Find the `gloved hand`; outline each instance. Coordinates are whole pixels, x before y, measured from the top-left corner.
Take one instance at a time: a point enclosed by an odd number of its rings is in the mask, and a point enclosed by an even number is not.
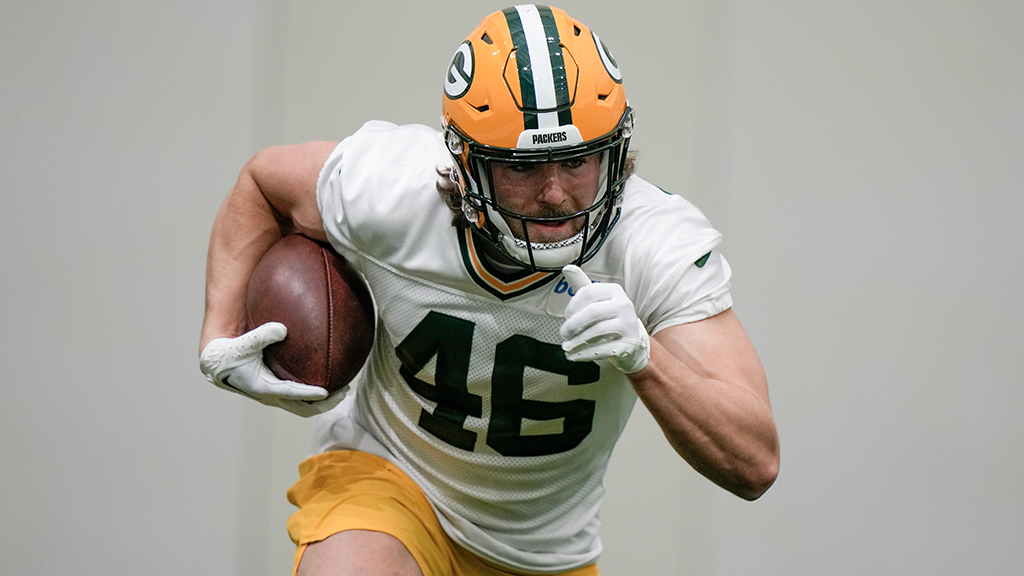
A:
[[[642,369],[647,365],[650,355],[649,335],[636,314],[634,306],[620,285],[613,283],[592,283],[587,275],[576,265],[568,265],[563,268],[563,274],[575,293],[565,309],[565,321],[559,331],[563,339],[562,347],[570,361],[589,361],[605,359],[611,365],[626,374],[631,374]]]
[[[345,397],[345,389],[330,394],[323,388],[280,379],[264,364],[262,351],[266,346],[284,339],[287,334],[287,328],[281,323],[269,322],[235,338],[217,338],[210,341],[200,355],[200,369],[209,381],[220,388],[237,393],[269,406],[275,406],[304,417],[309,417],[330,410]]]

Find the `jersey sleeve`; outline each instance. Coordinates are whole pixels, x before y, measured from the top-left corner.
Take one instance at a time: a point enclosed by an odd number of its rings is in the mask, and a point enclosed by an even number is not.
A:
[[[345,152],[355,136],[353,135],[341,141],[331,154],[323,166],[319,175],[316,192],[318,206],[322,219],[325,232],[332,246],[349,262],[355,264],[357,260],[355,247],[351,239],[350,232],[344,217],[345,211],[344,207],[345,203],[342,193],[342,165]]]
[[[634,211],[632,221],[642,224],[629,230],[630,236],[623,259],[627,289],[634,297],[638,315],[652,335],[670,326],[701,320],[722,312],[732,306],[730,287],[732,269],[718,249],[723,235],[715,229],[700,210],[681,197],[669,194],[644,183],[631,191],[642,201],[623,206]]]
[[[365,255],[384,261],[406,262],[410,266],[416,267],[415,259],[424,257],[416,245],[416,239],[426,236],[426,228],[450,217],[435,188],[438,171],[449,160],[438,132],[423,126],[397,126],[388,122],[374,121],[366,124],[336,147],[321,170],[317,186],[317,200],[325,231],[333,247],[350,262],[361,268],[360,256]]]
[[[732,299],[730,289],[731,270],[724,256],[716,250],[712,250],[703,257],[690,264],[677,267],[672,277],[667,278],[658,288],[651,302],[647,325],[651,334],[672,326],[704,319],[718,314],[732,307]]]

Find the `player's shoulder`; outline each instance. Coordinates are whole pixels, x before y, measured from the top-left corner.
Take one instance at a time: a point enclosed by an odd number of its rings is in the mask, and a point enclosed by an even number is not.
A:
[[[634,175],[628,179],[623,192],[621,217],[613,230],[612,242],[627,247],[633,252],[655,250],[662,248],[684,253],[680,256],[689,257],[688,251],[717,241],[721,236],[701,210],[683,197],[666,191]]]
[[[413,138],[436,139],[440,138],[440,131],[421,124],[395,124],[391,122],[379,120],[371,120],[364,123],[352,136],[371,138],[373,137],[380,138],[395,138],[408,139]]]
[[[389,253],[397,250],[404,239],[427,233],[422,229],[434,221],[447,222],[448,211],[436,188],[440,173],[450,166],[451,160],[438,131],[419,125],[400,126],[386,122],[374,121],[368,123],[340,143],[322,169],[317,190],[318,203],[329,235],[346,238],[356,249]]]
[[[729,303],[728,294],[730,270],[718,251],[722,237],[701,210],[681,196],[669,193],[633,175],[629,180],[623,193],[622,212],[605,245],[594,259],[592,279],[620,282],[637,307],[638,315],[652,331],[671,324],[697,320],[707,316],[712,305],[719,311]]]
[[[415,197],[408,194],[410,188],[434,188],[439,171],[450,165],[451,159],[445,148],[439,132],[422,125],[397,125],[381,121],[373,121],[367,123],[339,144],[325,164],[321,172],[318,192],[323,193],[330,187],[334,193],[343,195],[348,203],[355,205],[362,201],[374,207],[394,201],[395,205],[412,201]]]
[[[382,167],[390,168],[387,172],[394,173],[396,168],[409,166],[419,163],[435,164],[446,160],[446,152],[440,132],[426,126],[416,124],[398,125],[383,121],[371,121],[366,123],[353,134],[341,142],[332,155],[342,159],[343,164],[351,169],[368,171]]]
[[[635,216],[641,216],[645,219],[661,214],[666,218],[676,218],[680,216],[707,220],[700,209],[680,195],[668,191],[645,180],[639,176],[633,175],[625,182],[622,198],[622,204],[625,214]]]

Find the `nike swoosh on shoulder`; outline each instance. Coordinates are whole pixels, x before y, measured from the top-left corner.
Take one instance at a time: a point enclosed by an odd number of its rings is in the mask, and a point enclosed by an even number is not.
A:
[[[711,251],[694,262],[694,265],[699,268],[702,268],[707,262],[711,254]]]

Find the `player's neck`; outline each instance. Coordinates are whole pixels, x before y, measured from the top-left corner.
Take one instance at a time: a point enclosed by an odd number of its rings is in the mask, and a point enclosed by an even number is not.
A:
[[[522,271],[524,266],[515,263],[489,243],[482,242],[483,254],[490,264],[502,273],[509,274]]]

